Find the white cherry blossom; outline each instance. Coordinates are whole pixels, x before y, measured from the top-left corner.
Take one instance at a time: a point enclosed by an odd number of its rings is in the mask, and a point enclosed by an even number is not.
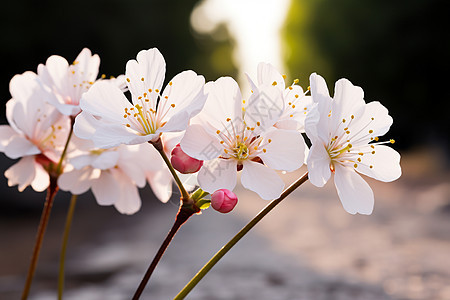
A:
[[[154,48],[149,50],[143,50],[137,54],[137,60],[129,60],[126,67],[126,81],[132,97],[131,104],[120,89],[108,82],[99,82],[94,84],[82,98],[81,103],[82,112],[76,119],[74,131],[77,136],[86,139],[91,139],[97,147],[105,148],[114,147],[122,143],[127,144],[137,144],[149,141],[157,141],[163,132],[179,132],[185,130],[191,117],[201,111],[206,99],[203,90],[204,78],[189,70],[180,73],[171,80],[162,92],[162,87],[165,74],[165,61],[158,49]]]
[[[282,114],[274,126],[281,129],[288,129],[297,130],[301,132],[305,132],[304,127],[304,122],[308,111],[310,111],[313,105],[312,97],[306,95],[308,91],[303,91],[302,87],[297,84],[300,81],[296,78],[293,83],[286,87],[285,80],[286,76],[279,73],[273,65],[262,62],[258,64],[257,73],[257,85],[272,85],[280,89],[283,97],[284,109]],[[253,89],[258,87],[249,79]]]
[[[0,151],[10,158],[14,159],[22,158],[5,172],[9,186],[18,185],[19,191],[23,191],[30,184],[35,191],[43,191],[49,186],[48,168],[55,167],[58,162],[70,128],[70,120],[45,101],[47,95],[37,80],[37,75],[32,72],[27,72],[14,76],[10,83],[10,92],[13,98],[6,103],[6,114],[9,125],[0,125]]]
[[[222,77],[215,81],[206,84],[205,90],[208,94],[208,99],[202,112],[193,120],[193,124],[189,126],[180,144],[183,151],[192,157],[205,161],[198,174],[198,181],[201,188],[211,193],[220,189],[234,190],[237,179],[237,171],[242,170],[241,181],[244,187],[256,192],[262,199],[272,199],[280,196],[285,184],[274,170],[293,171],[302,165],[304,158],[305,144],[299,131],[280,129],[273,126],[279,119],[284,110],[282,93],[279,89],[271,85],[253,86],[253,92],[247,100],[243,100],[238,85],[232,78]]]
[[[325,80],[315,73],[310,76],[311,91],[313,99],[317,104],[315,108],[309,113],[306,119],[306,132],[312,143],[307,161],[310,182],[319,187],[323,186],[333,174],[336,188],[340,199],[345,210],[350,213],[372,214],[374,199],[373,191],[367,183],[357,172],[381,181],[388,182],[395,180],[401,175],[400,160],[400,153],[382,144],[393,143],[393,140],[380,142],[379,137],[387,133],[393,121],[386,108],[378,102],[365,103],[362,89],[354,85],[346,79],[341,79],[336,82],[334,99],[330,97]]]
[[[161,201],[166,202],[170,197],[172,180],[169,173],[157,151],[150,144],[130,145],[122,145],[108,149],[93,148],[93,142],[75,138],[72,151],[68,155],[71,168],[61,174],[58,180],[58,184],[62,190],[69,191],[73,194],[81,194],[91,189],[99,205],[114,205],[119,212],[125,214],[134,214],[141,208],[141,201],[137,187],[143,188],[148,180],[155,194]]]

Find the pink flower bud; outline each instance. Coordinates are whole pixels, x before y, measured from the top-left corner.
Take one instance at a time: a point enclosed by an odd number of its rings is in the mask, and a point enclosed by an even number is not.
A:
[[[199,160],[196,159],[189,156],[184,152],[182,150],[180,146],[180,144],[177,144],[175,148],[172,150],[171,155],[171,163],[174,168],[178,171],[183,174],[186,174],[198,172],[203,164],[203,161]]]
[[[238,199],[236,195],[231,191],[227,189],[220,189],[216,191],[211,195],[211,206],[216,210],[222,213],[227,213],[234,209],[238,201]]]

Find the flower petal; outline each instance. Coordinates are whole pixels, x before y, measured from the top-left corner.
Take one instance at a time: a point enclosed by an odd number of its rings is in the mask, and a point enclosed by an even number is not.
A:
[[[275,171],[262,164],[256,162],[248,161],[248,160],[244,162],[241,178],[242,185],[246,188],[251,190],[257,193],[261,198],[265,200],[269,200],[277,198],[281,195],[284,187],[284,183]]]
[[[0,125],[0,151],[3,152],[4,152],[7,145],[8,145],[9,141],[13,136],[17,135],[17,133],[11,126],[7,125]]]
[[[172,177],[169,171],[165,169],[161,169],[161,170],[156,172],[147,174],[147,180],[149,183],[152,190],[155,195],[161,202],[166,203],[170,198],[172,194]]]
[[[206,102],[202,111],[195,119],[194,123],[199,122],[203,124],[208,124],[213,128],[221,130],[228,125],[230,121],[234,123],[235,127],[239,127],[242,122],[242,96],[237,82],[232,77],[221,77],[214,82],[208,82],[205,86],[204,90],[208,97]]]
[[[365,108],[364,93],[361,87],[353,85],[349,80],[345,79],[341,79],[336,82],[335,87],[335,94],[333,99],[331,113],[332,111],[332,124],[333,128],[338,128],[338,125],[345,119],[349,121],[352,115],[359,116]]]
[[[110,171],[102,171],[98,179],[92,183],[92,191],[99,205],[106,206],[116,203],[121,196],[120,184],[112,174]]]
[[[307,160],[307,164],[309,175],[309,179],[314,186],[320,187],[324,186],[329,179],[331,175],[330,165],[331,159],[323,144],[320,140],[312,140],[312,146],[309,151],[309,154]]]
[[[264,63],[262,62],[258,64],[257,71],[257,75],[258,85],[269,85],[267,86],[273,85],[280,89],[281,92],[283,92],[285,88],[285,83],[284,79],[274,66],[268,63]]]
[[[231,191],[233,190],[236,184],[237,176],[237,168],[236,161],[232,160],[228,160],[217,158],[209,161],[205,161],[203,165],[198,174],[198,181],[201,188],[207,192],[212,193],[219,189],[227,189]]]
[[[126,175],[119,171],[115,171],[114,175],[120,187],[120,194],[117,200],[114,204],[115,207],[120,213],[130,215],[135,213],[140,210],[141,205],[141,201],[138,189],[131,179],[129,179]]]
[[[20,157],[25,156],[33,155],[41,153],[41,150],[35,145],[27,139],[26,138],[19,135],[15,135],[9,140],[8,144],[5,148],[5,149],[4,153],[10,158],[15,159]]]
[[[112,83],[108,81],[98,81],[83,95],[80,104],[81,109],[86,112],[107,121],[124,123],[124,109],[132,106],[120,89]]]
[[[6,170],[4,174],[7,179],[8,177],[8,186],[18,185],[18,190],[21,192],[32,182],[35,177],[35,172],[36,172],[34,164],[35,164],[34,156],[26,156],[21,158],[18,162]]]
[[[32,182],[31,183],[32,188],[37,192],[41,192],[47,189],[50,183],[50,177],[47,171],[39,164],[35,162],[34,167],[35,165],[35,176]]]
[[[127,62],[126,69],[127,85],[133,97],[133,103],[136,104],[138,97],[144,97],[144,92],[151,103],[153,108],[155,108],[158,95],[161,90],[165,76],[166,68],[165,60],[157,48],[152,48],[152,49],[140,51],[137,55],[137,60],[130,60]]]
[[[274,129],[263,136],[264,138],[262,143],[267,145],[263,147],[267,151],[259,155],[259,156],[269,168],[277,170],[294,171],[302,166],[305,159],[304,155],[306,146],[303,138],[300,132],[290,130]]]
[[[107,151],[103,152],[95,158],[92,162],[92,167],[97,169],[106,170],[112,168],[117,164],[119,157],[119,153],[116,151]]]
[[[69,191],[73,194],[78,195],[82,194],[89,190],[94,183],[96,179],[100,176],[100,171],[96,170],[89,166],[87,166],[80,170],[75,169],[71,171],[62,173],[58,179],[58,186],[62,189],[60,190]]]
[[[272,127],[280,118],[284,111],[284,103],[282,93],[277,87],[264,85],[258,87],[258,91],[254,91],[251,95],[245,108],[245,112],[244,119],[247,126],[254,129],[255,135]]]
[[[334,179],[336,188],[342,204],[345,210],[351,214],[355,214],[357,213],[370,215],[372,213],[374,205],[374,198],[373,191],[365,180],[353,170],[353,169],[336,164],[335,167],[335,174]]]
[[[389,182],[393,181],[397,179],[401,176],[402,171],[400,165],[400,154],[396,151],[390,147],[381,145],[377,145],[374,149],[374,154],[369,153],[359,157],[363,160],[357,165],[359,166],[355,169],[359,172],[363,174],[383,182]]]
[[[185,129],[190,119],[201,111],[205,103],[207,97],[202,90],[205,83],[204,77],[196,74],[194,71],[189,70],[177,74],[170,82],[164,90],[159,104],[158,105],[158,110],[167,111],[166,115],[164,119],[168,121],[164,128],[171,128],[171,131],[177,131]],[[176,116],[183,112],[187,113],[188,119],[181,122]],[[178,123],[178,127],[174,125]]]
[[[219,156],[222,152],[223,148],[216,137],[211,136],[201,125],[197,124],[193,124],[188,127],[183,138],[180,143],[181,148],[185,153],[194,158],[201,160],[211,160]]]
[[[314,101],[318,103],[318,102],[322,101],[321,98],[330,98],[329,92],[328,89],[326,82],[323,77],[313,72],[310,76],[309,81],[310,79],[311,94]]]

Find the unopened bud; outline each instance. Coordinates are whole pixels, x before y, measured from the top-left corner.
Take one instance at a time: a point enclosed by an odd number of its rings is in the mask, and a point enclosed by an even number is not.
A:
[[[203,161],[199,160],[196,159],[189,156],[184,152],[182,150],[180,146],[180,144],[179,144],[172,150],[171,155],[171,163],[174,168],[178,171],[183,174],[188,174],[198,172],[203,164]]]
[[[227,189],[222,189],[215,191],[211,196],[211,206],[216,210],[222,213],[227,213],[234,209],[238,201],[238,199],[236,195],[231,191]]]

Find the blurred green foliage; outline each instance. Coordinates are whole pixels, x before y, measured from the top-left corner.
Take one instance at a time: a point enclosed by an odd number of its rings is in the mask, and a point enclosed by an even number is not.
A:
[[[8,86],[10,79],[16,74],[20,74],[28,70],[36,72],[38,64],[43,63],[51,55],[55,54],[65,57],[70,63],[85,46],[101,57],[100,74],[115,75],[124,74],[126,62],[130,59],[134,59],[140,50],[157,47],[166,59],[166,81],[183,70],[190,69],[205,76],[207,80],[213,80],[225,74],[234,75],[236,71],[231,58],[231,39],[215,40],[208,36],[198,36],[193,33],[190,24],[190,13],[199,0],[174,0],[170,1],[154,0],[105,0],[87,1],[81,0],[51,1],[14,0],[2,4],[3,15],[0,19],[0,25],[2,44],[0,50],[3,60],[0,81],[0,96],[4,104],[10,97]],[[1,118],[5,121],[5,107],[1,105]]]
[[[448,148],[449,144],[448,133],[450,129],[448,118],[450,107],[450,93],[447,87],[450,49],[448,13],[447,2],[440,0],[413,0],[403,1],[369,0],[292,0],[283,34],[286,40],[285,55],[290,74],[299,77],[302,83],[307,85],[307,76],[314,71],[326,78],[331,94],[335,80],[343,77],[347,78],[354,84],[364,88],[366,101],[380,101],[388,108],[395,122],[387,136],[395,138],[398,142],[395,146],[403,148],[425,143]]]

